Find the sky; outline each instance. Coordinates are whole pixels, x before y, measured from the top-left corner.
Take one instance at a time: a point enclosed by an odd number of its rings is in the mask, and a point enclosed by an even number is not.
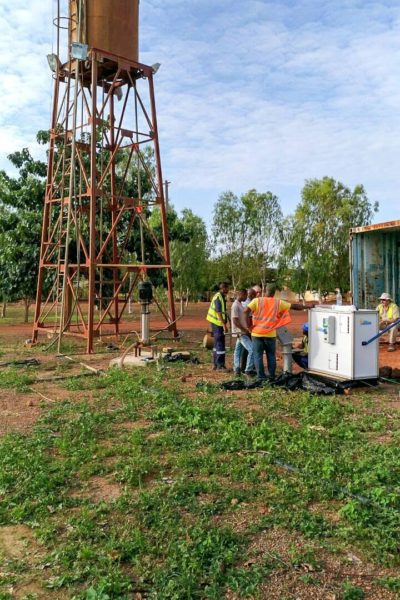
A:
[[[164,179],[171,181],[170,198],[176,209],[190,208],[210,225],[214,205],[220,193],[230,190],[239,195],[254,187],[260,192],[271,191],[279,197],[284,214],[291,214],[299,201],[305,179],[331,176],[350,187],[363,183],[370,201],[379,201],[380,209],[374,220],[378,222],[400,218],[399,192],[400,186],[400,0],[140,0],[140,61],[146,64],[161,63],[155,82],[158,120]],[[45,56],[52,50],[55,0],[0,0],[0,62],[2,77],[0,89],[0,167],[11,172],[6,154],[26,146],[37,157],[44,151],[35,144],[36,131],[49,128],[51,104],[52,80]]]

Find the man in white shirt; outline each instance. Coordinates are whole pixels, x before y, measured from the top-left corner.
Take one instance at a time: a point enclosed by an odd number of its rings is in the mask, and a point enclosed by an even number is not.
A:
[[[257,293],[255,289],[253,288],[248,288],[247,291],[247,297],[242,303],[243,308],[244,308],[256,297]]]
[[[241,356],[243,348],[247,350],[248,354],[245,370],[245,375],[252,375],[254,371],[253,347],[252,346],[251,333],[248,327],[247,318],[244,313],[243,303],[247,297],[247,290],[239,290],[236,294],[236,299],[232,306],[231,312],[232,334],[237,336],[237,340],[234,352],[234,370],[235,374],[240,374],[241,370],[240,366],[241,362]]]

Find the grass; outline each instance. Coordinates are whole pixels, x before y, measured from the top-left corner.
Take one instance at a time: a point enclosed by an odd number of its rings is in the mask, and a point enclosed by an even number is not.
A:
[[[317,590],[325,554],[335,555],[354,549],[377,566],[396,569],[399,565],[400,497],[400,450],[396,438],[382,445],[373,439],[385,430],[388,417],[370,415],[371,396],[357,395],[357,403],[271,389],[257,390],[252,397],[260,409],[251,413],[234,406],[235,397],[207,386],[187,395],[179,379],[185,368],[175,364],[166,374],[151,368],[139,372],[110,371],[105,377],[62,381],[56,385],[71,391],[71,398],[43,410],[43,416],[30,435],[11,434],[0,440],[0,525],[24,524],[33,529],[41,552],[37,562],[27,568],[53,598],[68,592],[68,598],[94,600],[142,597],[159,599],[223,598],[228,590],[238,598],[263,597],[263,586],[274,573],[294,573],[300,584]],[[296,536],[300,544],[286,557],[268,548],[255,551],[255,541],[277,530]],[[31,380],[31,370],[8,370],[0,372],[0,386],[22,390]],[[360,584],[338,578],[335,584],[338,597],[348,600],[367,597]],[[19,581],[23,576],[14,561],[3,569],[0,598],[8,597],[11,581]],[[101,481],[119,491],[112,499],[95,496],[92,487],[93,481]],[[397,576],[376,577],[375,587],[397,593],[400,587]],[[396,413],[390,420],[391,430],[399,432],[400,419]]]

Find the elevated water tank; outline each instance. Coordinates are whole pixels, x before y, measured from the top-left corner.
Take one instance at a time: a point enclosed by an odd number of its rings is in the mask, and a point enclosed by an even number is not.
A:
[[[90,48],[95,48],[127,59],[134,62],[138,62],[138,28],[139,0],[69,0],[70,36],[70,41],[78,41],[78,22],[79,6],[81,6],[81,32],[80,41],[88,44]]]

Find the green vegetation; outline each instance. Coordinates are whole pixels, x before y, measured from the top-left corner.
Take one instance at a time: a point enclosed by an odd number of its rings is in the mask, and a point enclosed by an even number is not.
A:
[[[359,185],[352,190],[329,176],[318,180],[306,180],[294,214],[284,218],[278,197],[270,191],[261,192],[251,189],[239,197],[231,191],[223,192],[215,202],[210,238],[205,222],[187,208],[179,216],[171,204],[167,211],[167,218],[175,291],[181,300],[181,315],[184,311],[184,300],[196,300],[220,281],[228,279],[233,288],[271,281],[284,285],[301,294],[310,289],[331,290],[332,286],[347,290],[349,286],[348,247],[348,228],[369,224],[378,205],[370,202],[363,187]],[[0,170],[0,299],[2,303],[1,318],[6,318],[8,303],[22,300],[25,306],[24,319],[28,323],[29,309],[36,294],[46,170],[46,163],[33,159],[27,148],[9,155],[9,160],[18,172],[17,177]],[[144,232],[147,247],[146,262],[154,265],[159,259],[154,239],[162,243],[162,226],[159,207],[146,213],[152,233]],[[124,251],[124,262],[136,262],[140,254],[140,236],[136,233],[131,235]],[[151,184],[148,173],[153,167],[153,155],[145,152],[144,158],[148,167],[141,175],[144,198],[151,191]],[[125,192],[128,197],[137,197],[136,178],[130,171]],[[72,227],[69,256],[72,261],[77,260],[76,232]],[[152,273],[152,283],[160,292],[165,290],[165,277]],[[43,293],[46,297],[53,284],[52,277],[45,277]],[[117,167],[117,178],[128,157],[126,153],[121,153]],[[40,131],[37,136],[38,143],[47,144],[49,132]],[[79,293],[85,294],[86,282],[83,276]],[[121,293],[128,292],[127,281],[122,288]],[[62,149],[62,145],[56,148],[56,156]],[[123,225],[129,229],[129,218]]]
[[[384,444],[373,441],[381,428],[371,410],[371,396],[358,395],[355,403],[266,388],[252,393],[251,402],[259,407],[254,412],[234,405],[239,396],[216,391],[211,385],[185,394],[179,380],[186,367],[175,364],[167,375],[150,368],[137,372],[110,371],[105,377],[78,380],[70,379],[56,384],[70,391],[71,398],[43,409],[43,416],[30,435],[10,434],[0,440],[0,526],[27,526],[38,542],[33,563],[7,558],[0,581],[0,597],[7,598],[11,587],[27,572],[55,597],[68,589],[68,598],[94,599],[147,597],[160,599],[223,598],[228,590],[239,598],[263,598],[262,589],[275,574],[289,575],[311,591],[318,589],[326,560],[353,551],[378,565],[394,568],[399,566],[400,494],[400,452],[396,437]],[[338,573],[335,584],[338,597],[348,600],[365,598],[363,587]],[[389,575],[375,579],[374,587],[398,592],[398,577]],[[267,545],[277,531],[284,541],[285,551]],[[5,385],[16,377],[15,370],[3,370],[1,380]],[[399,415],[392,415],[391,431],[400,432]],[[18,371],[18,381],[30,381],[32,371]]]

